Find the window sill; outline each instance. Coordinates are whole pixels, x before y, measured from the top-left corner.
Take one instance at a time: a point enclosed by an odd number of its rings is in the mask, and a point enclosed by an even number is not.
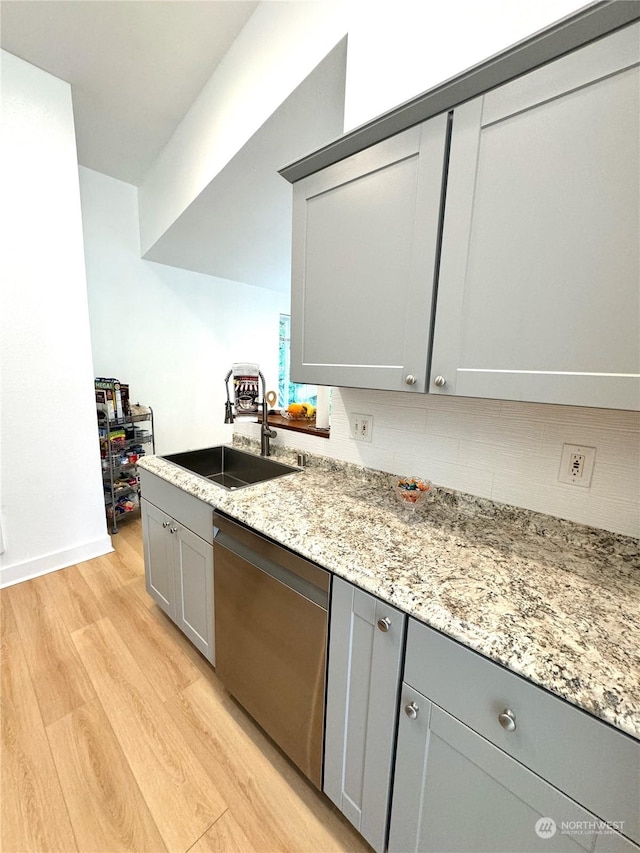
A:
[[[272,426],[281,429],[304,433],[321,438],[330,438],[330,429],[316,429],[315,424],[315,419],[309,420],[290,420],[276,414],[269,414],[266,421]],[[258,414],[258,422],[262,422],[262,417]]]

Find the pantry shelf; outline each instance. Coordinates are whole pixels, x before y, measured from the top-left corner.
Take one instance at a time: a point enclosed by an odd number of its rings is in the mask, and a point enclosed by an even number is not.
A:
[[[140,508],[140,489],[137,462],[140,457],[146,454],[146,448],[151,447],[151,452],[155,454],[155,440],[153,413],[152,407],[144,407],[137,404],[133,409],[135,413],[128,416],[109,419],[107,413],[101,409],[97,411],[105,507],[107,522],[113,534],[118,533],[118,524],[124,519],[138,515]],[[149,426],[143,429],[140,425],[146,422]]]

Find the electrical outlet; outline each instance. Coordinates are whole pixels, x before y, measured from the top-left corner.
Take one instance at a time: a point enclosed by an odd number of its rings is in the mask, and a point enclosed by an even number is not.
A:
[[[595,460],[596,448],[579,445],[564,444],[561,459],[558,478],[560,482],[589,488],[591,483]]]
[[[372,431],[373,417],[370,415],[366,415],[354,413],[351,416],[351,435],[356,440],[366,442],[371,442],[372,438]]]

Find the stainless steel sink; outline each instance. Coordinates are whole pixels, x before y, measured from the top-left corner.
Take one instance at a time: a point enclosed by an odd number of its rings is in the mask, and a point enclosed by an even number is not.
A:
[[[202,477],[227,489],[232,490],[263,482],[292,473],[299,473],[301,469],[278,462],[270,458],[258,456],[224,445],[165,456],[162,458],[190,472]]]

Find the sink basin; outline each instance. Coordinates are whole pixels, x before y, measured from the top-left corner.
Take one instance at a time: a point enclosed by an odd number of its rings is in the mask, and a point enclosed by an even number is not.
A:
[[[301,469],[278,462],[268,457],[261,457],[224,445],[169,455],[162,458],[190,472],[202,477],[227,489],[232,490],[267,481],[292,473],[299,473]]]

